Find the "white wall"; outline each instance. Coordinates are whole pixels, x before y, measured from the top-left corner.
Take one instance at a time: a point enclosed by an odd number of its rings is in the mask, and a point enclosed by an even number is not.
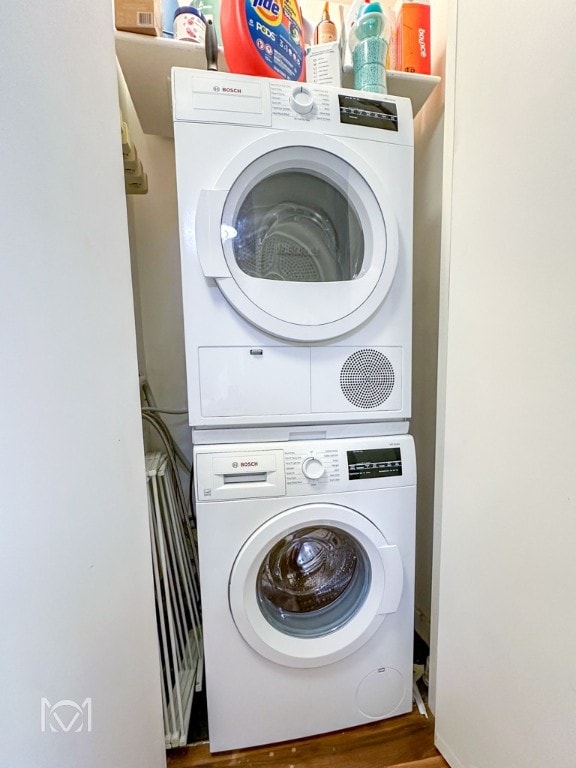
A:
[[[544,7],[533,0],[504,4],[491,1],[481,4],[461,2],[451,4],[452,34],[447,102],[450,122],[447,158],[454,156],[446,174],[441,399],[439,422],[438,511],[441,515],[441,538],[438,549],[439,597],[436,694],[437,741],[452,766],[471,768],[573,768],[576,751],[576,665],[574,651],[576,620],[572,587],[576,580],[576,481],[574,439],[576,424],[576,313],[573,300],[576,283],[576,154],[574,141],[576,77],[572,44],[576,35],[576,15],[571,4],[553,0]]]
[[[418,467],[418,499],[417,506],[415,603],[416,611],[416,629],[425,640],[430,638],[435,452],[436,398],[440,256],[440,240],[442,217],[442,181],[444,126],[444,80],[446,33],[446,0],[434,0],[431,9],[432,73],[443,78],[415,119],[414,238],[413,357],[413,385],[411,431],[415,439]]]
[[[14,3],[3,6],[0,81],[2,112],[0,127],[0,387],[3,410],[0,450],[0,583],[2,614],[0,636],[0,765],[12,768],[51,768],[156,767],[165,765],[138,390],[111,13],[109,3],[51,4],[46,12],[34,9],[34,23],[24,22],[21,8]],[[91,700],[91,731],[86,708],[70,733],[51,731],[56,720],[47,718],[41,731],[41,699],[51,702]],[[66,726],[72,713],[58,710]]]
[[[141,373],[146,376],[159,407],[178,410],[187,408],[187,400],[177,204],[174,147],[173,139],[143,134],[125,81],[121,78],[120,88],[122,112],[130,127],[131,135],[149,178],[149,192],[144,196],[128,196],[128,210],[131,233],[130,241],[135,278],[140,346],[139,362]],[[171,427],[171,433],[187,457],[191,460],[191,434],[187,416],[164,414],[162,418]],[[154,436],[152,432],[148,437],[149,445],[153,444]]]

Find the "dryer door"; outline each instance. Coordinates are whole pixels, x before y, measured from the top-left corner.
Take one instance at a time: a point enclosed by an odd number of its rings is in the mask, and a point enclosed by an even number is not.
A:
[[[244,150],[221,176],[216,190],[203,190],[200,195],[196,219],[196,240],[199,258],[206,276],[215,278],[222,293],[242,316],[261,329],[278,337],[298,341],[318,341],[336,337],[355,329],[377,310],[391,287],[398,260],[398,232],[392,204],[373,170],[348,147],[328,137],[291,133],[264,139]]]
[[[397,546],[389,544],[376,526],[360,513],[339,505],[323,503],[303,505],[286,511],[272,518],[254,532],[241,549],[232,568],[229,585],[229,604],[236,627],[248,643],[261,655],[277,663],[293,667],[314,667],[328,664],[345,657],[360,647],[373,635],[387,614],[396,611],[401,597],[403,584],[403,565]]]

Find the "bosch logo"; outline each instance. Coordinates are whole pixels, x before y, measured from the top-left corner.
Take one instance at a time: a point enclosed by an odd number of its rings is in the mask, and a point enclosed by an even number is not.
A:
[[[258,466],[258,462],[256,461],[248,461],[244,462],[241,462],[240,465],[242,467],[253,467]]]
[[[238,467],[238,462],[234,461],[232,464],[233,469]]]
[[[239,94],[243,93],[241,88],[229,87],[221,87],[217,85],[213,85],[213,92],[218,93],[222,92],[223,93],[235,93]]]

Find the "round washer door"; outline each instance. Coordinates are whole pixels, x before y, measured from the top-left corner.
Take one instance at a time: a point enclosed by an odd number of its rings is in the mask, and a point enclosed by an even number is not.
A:
[[[318,341],[336,337],[355,329],[375,312],[384,300],[393,282],[398,260],[398,230],[393,206],[376,174],[360,156],[334,139],[306,134],[286,134],[268,137],[244,149],[219,177],[216,190],[203,190],[200,194],[196,219],[196,239],[199,258],[205,275],[214,278],[225,297],[242,316],[257,327],[277,337],[298,341]]]
[[[292,667],[317,667],[342,659],[363,645],[376,631],[387,614],[396,611],[401,597],[403,582],[403,565],[397,546],[388,544],[381,531],[364,515],[341,505],[324,503],[302,505],[280,513],[258,528],[243,545],[234,562],[229,581],[229,604],[236,627],[248,644],[261,655],[277,663]]]

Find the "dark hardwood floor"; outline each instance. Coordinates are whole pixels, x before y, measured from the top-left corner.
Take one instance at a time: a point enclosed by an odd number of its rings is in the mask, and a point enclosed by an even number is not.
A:
[[[168,754],[168,768],[430,768],[450,768],[433,746],[433,720],[424,718],[415,709],[412,713],[387,720],[329,734],[262,747],[211,754],[207,743],[199,743],[186,748],[170,750]]]

